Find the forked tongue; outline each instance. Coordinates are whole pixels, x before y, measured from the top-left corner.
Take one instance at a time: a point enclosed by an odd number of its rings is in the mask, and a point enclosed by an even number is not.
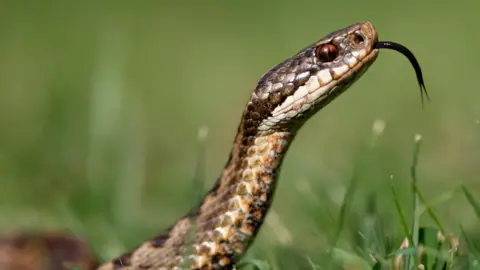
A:
[[[428,100],[430,100],[428,94],[427,90],[426,90],[422,74],[422,71],[420,66],[417,60],[414,55],[409,49],[402,45],[394,42],[388,41],[379,41],[375,43],[374,44],[374,48],[378,49],[382,48],[391,49],[397,51],[401,53],[408,58],[410,62],[414,68],[419,86],[420,86],[420,92],[422,104],[422,108],[423,106],[423,94],[424,92]]]

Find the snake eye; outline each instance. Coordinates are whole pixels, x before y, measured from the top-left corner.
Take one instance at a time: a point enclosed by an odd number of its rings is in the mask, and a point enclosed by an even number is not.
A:
[[[318,59],[322,62],[330,62],[334,60],[338,55],[338,50],[336,46],[332,44],[326,44],[316,48],[316,54]]]

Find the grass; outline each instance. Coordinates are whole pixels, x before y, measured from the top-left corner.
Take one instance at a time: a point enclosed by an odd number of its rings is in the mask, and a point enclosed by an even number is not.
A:
[[[422,108],[413,71],[404,57],[392,52],[382,52],[377,61],[354,87],[318,114],[302,129],[286,157],[272,209],[256,241],[244,259],[245,268],[304,269],[372,268],[391,263],[401,254],[404,267],[414,268],[421,260],[416,255],[422,242],[428,258],[440,258],[455,265],[479,265],[479,174],[478,159],[480,120],[478,81],[474,59],[478,37],[471,34],[476,32],[478,2],[466,1],[449,5],[427,0],[420,2],[406,1],[360,5],[353,1],[315,2],[300,11],[287,2],[246,4],[242,2],[189,4],[118,2],[115,7],[102,1],[92,6],[79,1],[46,2],[41,6],[10,1],[0,4],[0,171],[0,230],[5,231],[18,230],[67,229],[86,238],[99,257],[108,259],[136,245],[169,225],[196,203],[204,190],[213,184],[227,157],[242,109],[257,79],[272,66],[332,30],[366,19],[373,21],[384,40],[394,40],[407,46],[414,52],[422,66],[431,101]],[[431,236],[439,232],[447,239],[458,239],[463,254],[454,254],[437,247],[437,238]],[[198,127],[208,127],[208,136],[198,143]],[[412,150],[410,137],[422,133],[421,147],[415,142]],[[407,237],[409,246],[400,248]]]
[[[402,207],[399,202],[396,188],[392,185],[392,194],[403,229],[402,233],[386,237],[381,222],[376,212],[376,202],[374,198],[365,209],[363,217],[357,221],[359,230],[352,230],[350,234],[358,234],[360,240],[353,250],[346,250],[336,247],[339,235],[344,228],[346,212],[354,194],[355,186],[355,181],[351,182],[341,205],[338,220],[337,230],[332,241],[326,252],[330,258],[321,265],[314,263],[310,257],[303,259],[311,265],[310,269],[394,269],[398,270],[423,269],[476,269],[480,267],[479,263],[478,242],[474,243],[462,228],[458,234],[446,232],[440,222],[438,218],[427,202],[419,189],[416,174],[420,149],[421,135],[416,135],[414,141],[414,150],[413,159],[410,171],[413,205],[412,214],[412,225],[409,227]],[[273,269],[268,263],[259,259],[250,259],[240,263],[240,269],[257,269],[262,270]],[[479,203],[472,195],[464,185],[460,187],[470,206],[480,220],[480,210]],[[435,227],[421,227],[421,213],[434,221]],[[399,239],[398,243],[392,243],[391,239]]]

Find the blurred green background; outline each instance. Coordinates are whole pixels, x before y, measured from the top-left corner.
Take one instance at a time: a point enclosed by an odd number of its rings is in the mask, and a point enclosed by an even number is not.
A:
[[[422,66],[431,101],[422,108],[414,72],[405,57],[392,51],[382,51],[376,62],[356,85],[309,121],[300,132],[286,157],[272,211],[249,255],[280,267],[291,254],[298,254],[297,267],[310,258],[316,263],[338,224],[338,211],[349,181],[354,177],[359,183],[348,214],[351,221],[362,215],[374,195],[377,201],[377,211],[391,234],[402,233],[390,190],[392,183],[397,189],[406,212],[411,208],[409,177],[414,135],[421,134],[423,139],[418,168],[419,185],[428,201],[441,200],[433,208],[448,231],[457,231],[460,224],[473,231],[479,225],[463,196],[454,190],[463,183],[476,195],[480,194],[479,173],[480,96],[478,77],[478,13],[480,5],[474,0],[450,2],[432,1],[325,1],[305,2],[279,1],[171,2],[3,1],[0,6],[0,229],[7,231],[19,229],[68,229],[87,238],[100,257],[109,258],[166,228],[194,204],[192,190],[195,173],[199,128],[208,127],[205,162],[206,188],[214,182],[227,159],[242,109],[260,76],[281,61],[330,32],[358,21],[368,20],[374,23],[381,39],[402,43],[414,52]],[[355,249],[348,229],[342,236],[345,249]],[[372,133],[373,122],[386,125],[380,137]],[[426,216],[421,224],[433,224]]]

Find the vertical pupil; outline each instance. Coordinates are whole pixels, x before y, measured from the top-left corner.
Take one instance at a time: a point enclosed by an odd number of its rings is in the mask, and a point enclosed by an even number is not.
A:
[[[321,61],[325,62],[329,62],[334,60],[338,55],[337,47],[335,45],[329,44],[327,44],[317,48],[317,56]]]
[[[333,54],[331,49],[330,46],[327,46],[325,52],[326,50],[327,57],[328,59],[332,59]]]
[[[333,60],[336,56],[336,49],[333,45],[329,44],[325,46],[324,45],[323,51],[325,55],[326,59],[331,60]]]

